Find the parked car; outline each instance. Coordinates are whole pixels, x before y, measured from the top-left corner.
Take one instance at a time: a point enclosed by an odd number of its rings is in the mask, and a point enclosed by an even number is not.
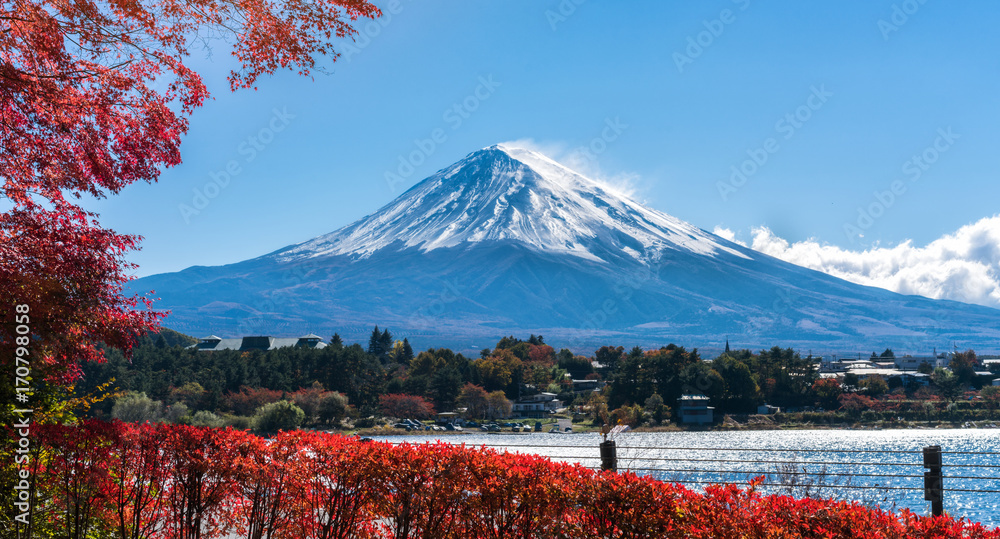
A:
[[[412,430],[412,426],[407,423],[401,422],[393,425],[394,428],[404,429],[408,431]]]
[[[536,421],[534,425],[534,431],[537,432],[541,432],[542,430],[542,424],[540,421]]]
[[[473,421],[469,421],[465,422],[465,427],[470,428],[479,428],[480,426],[479,422]]]

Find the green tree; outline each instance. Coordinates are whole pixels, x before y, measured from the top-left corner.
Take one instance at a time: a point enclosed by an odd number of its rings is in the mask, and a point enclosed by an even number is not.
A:
[[[975,371],[979,368],[980,363],[974,351],[970,349],[964,352],[958,352],[953,355],[949,363],[949,368],[957,378],[960,384],[967,386],[976,385],[979,381]]]
[[[765,402],[783,407],[799,406],[812,401],[813,397],[810,393],[813,384],[818,377],[815,364],[809,358],[803,358],[791,348],[783,349],[776,346],[768,350],[761,350],[757,356],[749,359],[748,364],[757,378]]]
[[[706,363],[702,361],[699,361],[688,364],[681,372],[680,377],[683,393],[699,393],[703,394],[709,398],[713,404],[717,404],[723,401],[723,397],[726,392],[726,383],[720,374]]]
[[[161,401],[155,401],[149,398],[145,393],[131,391],[116,400],[111,412],[111,416],[124,422],[134,423],[155,422],[162,420],[163,415],[163,405]]]
[[[607,346],[603,346],[594,353],[595,361],[603,366],[607,371],[612,372],[616,369],[618,363],[622,358],[624,354],[624,348],[621,346],[615,347]]]
[[[558,368],[563,369],[570,373],[573,379],[583,379],[589,374],[594,372],[593,362],[588,358],[584,356],[575,356],[568,349],[563,349],[558,356]]]
[[[937,367],[931,375],[931,380],[942,396],[953,403],[961,393],[961,384],[957,376],[951,372],[943,368]]]
[[[251,422],[253,430],[259,434],[266,435],[271,435],[281,431],[297,429],[305,420],[305,414],[303,410],[294,404],[286,400],[267,404],[259,408],[254,415]]]
[[[189,408],[182,402],[178,402],[165,408],[163,414],[163,421],[169,423],[178,424],[182,422],[185,417],[189,415]]]
[[[190,409],[200,409],[205,408],[207,392],[205,388],[199,383],[195,381],[188,381],[179,387],[171,390],[170,395],[171,400],[175,402],[184,402]]]
[[[373,355],[378,356],[382,353],[381,346],[381,333],[377,324],[375,326],[370,336],[367,351],[368,353]]]
[[[381,332],[376,324],[369,339],[368,349],[368,353],[378,358],[382,363],[386,363],[390,358],[390,354],[393,348],[393,342],[391,334],[386,328]]]
[[[874,397],[878,397],[883,395],[889,391],[889,386],[885,379],[880,376],[869,376],[860,382],[859,388],[868,395]]]
[[[453,409],[456,401],[461,391],[463,382],[461,375],[456,368],[449,366],[438,370],[432,377],[430,384],[430,396],[435,402],[437,409],[444,411]]]
[[[685,391],[684,385],[686,381],[681,379],[681,374],[687,366],[701,361],[696,349],[689,352],[683,347],[678,347],[672,343],[658,350],[646,352],[644,360],[645,364],[641,378],[638,398],[632,402],[642,402],[653,392],[659,393],[668,404],[675,404]],[[698,391],[693,386],[692,391]],[[694,382],[693,378],[687,382]]]
[[[637,357],[628,356],[619,362],[611,373],[607,394],[607,405],[614,408],[633,402],[644,402],[653,392],[652,387],[647,387],[651,377],[645,376],[646,370],[644,363],[645,357]]]
[[[402,342],[402,354],[399,360],[400,363],[406,364],[413,359],[414,355],[413,349],[408,341],[408,338],[404,338]]]
[[[508,349],[522,343],[521,340],[512,336],[508,336],[502,337],[495,347],[495,349]]]
[[[668,408],[666,407],[662,398],[659,394],[655,393],[648,398],[647,398],[644,404],[645,411],[649,413],[652,421],[655,425],[659,425],[663,421],[668,418],[669,414]]]
[[[759,397],[759,387],[748,366],[743,362],[728,355],[724,355],[712,361],[712,368],[720,374],[725,382],[725,392],[720,403],[723,412],[730,413],[754,413]]]
[[[338,392],[326,392],[320,397],[317,409],[317,415],[320,422],[326,424],[339,425],[343,419],[347,416],[349,409],[349,402],[346,396]]]
[[[225,426],[226,422],[220,417],[214,413],[204,410],[202,410],[195,413],[192,417],[190,423],[193,426],[199,426],[215,428],[220,428]]]
[[[386,327],[379,338],[379,347],[382,354],[384,355],[391,351],[394,343],[392,336],[388,329]]]

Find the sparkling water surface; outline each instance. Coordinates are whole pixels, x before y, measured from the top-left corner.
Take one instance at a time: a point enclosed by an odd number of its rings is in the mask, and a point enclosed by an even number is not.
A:
[[[619,469],[631,469],[640,474],[650,474],[663,480],[685,482],[692,489],[702,488],[705,482],[743,482],[757,475],[766,475],[765,483],[786,484],[799,481],[790,493],[800,497],[807,487],[801,483],[812,481],[810,493],[825,497],[855,500],[889,509],[907,508],[920,514],[930,514],[929,502],[923,501],[923,491],[902,488],[923,489],[922,447],[940,445],[944,454],[944,508],[949,514],[996,527],[1000,526],[1000,493],[984,491],[1000,491],[1000,429],[903,429],[898,430],[822,430],[642,433],[627,432],[617,437]],[[467,434],[387,436],[375,438],[393,442],[422,443],[436,441],[473,446],[492,446],[496,449],[544,455],[558,461],[576,462],[593,467],[600,466],[598,445],[602,437],[595,433],[560,434],[539,432],[528,434],[493,434],[476,432]],[[760,488],[766,492],[788,492],[788,487],[770,486]]]

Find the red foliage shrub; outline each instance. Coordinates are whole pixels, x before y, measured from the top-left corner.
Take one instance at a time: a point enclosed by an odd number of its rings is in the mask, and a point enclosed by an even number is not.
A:
[[[108,529],[116,537],[161,539],[222,537],[233,532],[248,538],[489,538],[541,537],[592,538],[931,538],[1000,539],[1000,531],[951,517],[922,517],[905,510],[897,514],[855,503],[760,494],[757,490],[761,477],[746,486],[710,485],[701,493],[633,473],[599,472],[534,456],[443,444],[393,445],[313,432],[290,432],[267,440],[244,432],[173,425],[141,425],[87,421],[78,426],[47,426],[40,430],[38,440],[44,454],[36,466],[39,511],[34,514],[61,537],[86,537]]]
[[[432,403],[420,396],[400,394],[380,395],[380,410],[385,416],[403,419],[406,418],[427,419],[433,417],[435,413]]]

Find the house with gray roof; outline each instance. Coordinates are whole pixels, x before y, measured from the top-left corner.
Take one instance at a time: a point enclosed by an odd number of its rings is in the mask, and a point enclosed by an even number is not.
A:
[[[246,336],[239,338],[223,338],[213,335],[201,338],[198,343],[188,347],[202,351],[234,350],[241,351],[259,350],[266,351],[286,347],[313,348],[318,349],[326,348],[327,344],[323,342],[320,336],[311,333],[300,337],[284,338],[265,336]]]

